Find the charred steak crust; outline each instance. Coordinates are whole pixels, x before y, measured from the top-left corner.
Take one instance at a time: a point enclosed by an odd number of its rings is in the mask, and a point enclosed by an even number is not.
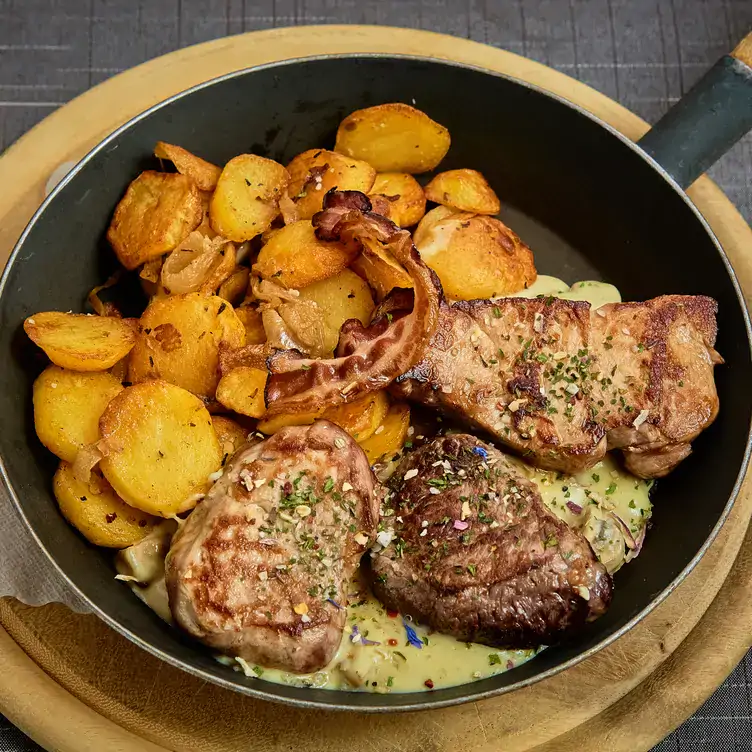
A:
[[[391,478],[383,523],[394,524],[394,539],[385,549],[371,555],[374,593],[387,606],[461,640],[482,643],[501,648],[533,648],[558,642],[605,612],[612,597],[612,581],[605,568],[597,560],[587,540],[548,511],[533,484],[518,474],[506,456],[469,435],[442,436],[409,455]]]
[[[715,349],[717,303],[704,296],[663,296],[646,302],[610,304],[592,311],[589,304],[553,298],[481,300],[441,305],[438,327],[425,358],[390,387],[395,394],[440,409],[486,431],[536,466],[573,473],[593,466],[610,447],[622,449],[629,470],[642,477],[664,476],[691,451],[690,442],[715,419],[719,407],[712,367],[722,361]]]
[[[224,653],[267,666],[303,673],[321,669],[332,659],[339,645],[345,622],[346,587],[376,532],[381,494],[364,453],[345,431],[323,419],[310,426],[285,428],[267,440],[238,452],[205,498],[176,533],[166,561],[166,578],[170,607],[176,622],[191,635]]]

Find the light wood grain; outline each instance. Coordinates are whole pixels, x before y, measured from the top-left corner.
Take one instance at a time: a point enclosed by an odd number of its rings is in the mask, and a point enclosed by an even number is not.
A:
[[[391,716],[333,715],[283,708],[231,693],[170,668],[115,634],[92,616],[77,616],[59,605],[33,609],[8,600],[0,601],[0,623],[8,632],[0,635],[0,709],[45,746],[66,752],[84,749],[241,751],[288,749],[328,752],[353,749],[448,752],[609,750],[631,752],[648,749],[695,709],[717,686],[749,648],[752,599],[749,595],[752,539],[747,538],[739,562],[727,580],[752,514],[752,495],[747,485],[714,545],[686,581],[643,622],[609,648],[564,673],[522,691],[480,703],[419,714]],[[0,260],[7,252],[40,201],[46,178],[60,162],[79,157],[105,135],[144,108],[194,84],[232,70],[277,59],[333,52],[399,52],[459,60],[524,79],[583,105],[633,139],[643,134],[648,125],[624,108],[582,84],[531,61],[483,45],[431,33],[379,27],[328,27],[268,31],[221,40],[177,52],[117,76],[82,96],[41,123],[0,159],[0,184],[14,187],[0,193]],[[724,245],[746,290],[752,290],[752,232],[720,190],[705,177],[696,182],[690,193]],[[16,686],[28,678],[33,696]]]

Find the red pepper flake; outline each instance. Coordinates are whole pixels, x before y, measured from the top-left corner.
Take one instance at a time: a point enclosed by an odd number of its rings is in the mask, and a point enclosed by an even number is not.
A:
[[[425,681],[424,684],[428,689],[433,689],[434,687],[434,682],[431,680],[429,679]]]
[[[514,668],[516,666],[515,665],[512,660],[508,660],[506,666],[507,670],[510,670]]]
[[[387,644],[390,646],[396,646],[399,644],[397,639],[391,638],[389,640],[388,638]]]
[[[399,612],[394,610],[388,609],[387,610],[387,616],[391,618],[395,618],[399,616]]]

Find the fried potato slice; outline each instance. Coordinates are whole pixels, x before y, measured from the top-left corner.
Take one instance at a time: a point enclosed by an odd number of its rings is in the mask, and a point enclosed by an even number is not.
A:
[[[532,252],[513,231],[497,219],[486,216],[447,212],[445,207],[439,207],[427,214],[414,235],[414,241],[425,263],[437,273],[447,296],[459,300],[486,298],[517,292],[530,286],[537,277]],[[429,216],[439,209],[443,210],[438,221]]]
[[[268,435],[275,433],[284,427],[292,425],[309,425],[319,418],[329,420],[340,426],[357,440],[362,441],[373,435],[386,416],[389,408],[389,401],[385,390],[372,392],[359,399],[347,404],[325,409],[317,413],[300,413],[277,416],[268,420],[263,420],[258,423],[257,430]]]
[[[244,242],[267,230],[279,213],[279,200],[287,188],[290,178],[286,169],[275,161],[254,155],[244,154],[231,159],[223,168],[210,204],[211,226],[217,234],[236,242]]]
[[[232,370],[220,379],[216,392],[216,398],[218,402],[234,412],[254,418],[261,418],[266,410],[264,398],[264,393],[268,372],[257,368],[242,366]]]
[[[253,269],[255,273],[284,287],[297,289],[336,275],[348,266],[358,253],[357,247],[351,248],[341,243],[321,241],[315,236],[315,229],[309,220],[302,220],[286,226],[273,235],[261,249]]]
[[[53,365],[44,370],[34,382],[33,391],[34,421],[36,433],[43,445],[61,459],[72,463],[81,447],[97,442],[99,438],[99,420],[106,406],[123,388],[121,382],[108,372],[94,373],[82,373],[63,369]]]
[[[196,292],[153,299],[140,319],[138,339],[130,355],[129,379],[133,384],[153,379],[161,379],[187,390],[207,400],[213,399],[219,379],[218,369],[219,345],[223,342],[234,348],[242,347],[245,342],[245,328],[229,303],[216,296],[208,296]]]
[[[334,277],[314,283],[299,290],[300,300],[314,302],[322,312],[324,324],[324,348],[329,355],[333,353],[339,340],[339,334],[342,324],[349,319],[357,319],[366,326],[369,322],[374,309],[374,304],[368,284],[360,277],[349,269],[345,269]]]
[[[370,463],[373,464],[402,450],[407,438],[410,421],[410,407],[405,403],[396,403],[390,407],[388,412],[382,423],[371,436],[359,442]]]
[[[29,338],[44,351],[53,363],[63,368],[79,371],[105,371],[113,366],[130,352],[136,341],[136,320],[57,312],[42,312],[26,319],[24,323],[24,329]]]
[[[154,154],[157,158],[165,159],[173,163],[178,172],[186,176],[192,180],[200,191],[213,191],[216,187],[221,172],[221,168],[196,156],[182,147],[160,141],[155,145]]]
[[[500,211],[500,202],[497,196],[482,174],[476,170],[468,169],[457,169],[439,173],[431,180],[425,188],[425,196],[428,200],[460,210],[481,214],[495,215]]]
[[[355,111],[341,122],[336,135],[335,151],[366,162],[380,172],[404,172],[413,174],[426,172],[435,168],[447,153],[451,142],[449,131],[419,110],[402,103],[388,103]]]
[[[235,308],[235,313],[245,327],[246,336],[245,341],[247,345],[255,345],[264,344],[267,339],[265,330],[263,324],[261,313],[255,308],[246,305]]]
[[[385,390],[368,393],[360,399],[325,410],[321,417],[335,423],[346,431],[358,442],[364,441],[372,436],[384,420],[389,410],[389,400]]]
[[[335,187],[339,190],[354,190],[367,193],[371,190],[377,173],[372,166],[358,159],[352,159],[338,153],[322,149],[310,149],[296,156],[287,166],[291,178],[288,190],[288,194],[294,203],[298,219],[310,219],[314,214],[322,209],[323,198],[327,191]]]
[[[100,463],[100,469],[113,488],[127,504],[157,516],[169,517],[192,508],[211,485],[210,477],[221,465],[222,454],[210,416],[203,403],[188,391],[163,381],[154,380],[126,388],[109,403],[100,420],[100,434],[108,452]]]
[[[76,479],[73,472],[73,466],[62,460],[53,480],[53,491],[61,512],[68,522],[80,532],[87,540],[98,546],[122,549],[134,544],[146,537],[161,520],[128,505],[119,498],[110,485],[100,476],[95,484],[86,484]]]
[[[225,416],[213,415],[212,422],[220,447],[223,453],[222,465],[226,465],[226,460],[230,457],[241,447],[248,441],[248,431],[235,421]]]
[[[239,305],[244,299],[249,286],[250,272],[248,268],[243,266],[237,266],[234,270],[218,288],[217,295],[227,301],[232,305]]]
[[[131,270],[174,249],[202,222],[203,208],[199,191],[191,179],[179,173],[161,173],[153,171],[145,171],[131,183],[116,209],[106,235],[122,265]]]
[[[413,285],[411,278],[398,262],[377,243],[368,243],[368,248],[355,259],[351,265],[352,270],[367,281],[376,294],[376,299],[380,301],[394,288],[412,289]]]
[[[401,227],[405,228],[417,224],[425,214],[426,202],[426,195],[422,187],[412,175],[405,173],[390,172],[378,174],[369,194],[371,199],[381,196],[389,202],[389,218]],[[374,204],[374,211],[379,211]]]

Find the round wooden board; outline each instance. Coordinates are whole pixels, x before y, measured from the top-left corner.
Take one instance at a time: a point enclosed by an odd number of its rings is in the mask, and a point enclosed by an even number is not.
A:
[[[126,752],[167,750],[215,752],[290,749],[327,752],[352,749],[466,752],[604,750],[630,752],[648,749],[691,714],[727,676],[752,644],[752,533],[746,534],[752,510],[752,490],[747,482],[728,520],[712,547],[686,581],[642,622],[613,645],[568,671],[527,689],[484,702],[420,714],[372,716],[316,713],[261,702],[212,686],[164,664],[110,630],[94,616],[80,616],[59,605],[31,609],[7,598],[0,603],[0,710],[46,748],[69,752],[106,749]],[[539,64],[484,45],[432,33],[382,27],[330,26],[272,30],[223,39],[176,52],[112,78],[51,115],[9,150],[0,162],[0,259],[4,259],[42,197],[45,180],[61,162],[81,157],[90,147],[130,117],[173,94],[205,80],[246,66],[307,55],[352,52],[397,52],[452,59],[499,71],[539,85],[587,108],[629,136],[637,139],[648,125],[621,106],[584,85]],[[689,192],[723,243],[747,292],[752,290],[752,232],[727,198],[708,178],[701,178]]]

